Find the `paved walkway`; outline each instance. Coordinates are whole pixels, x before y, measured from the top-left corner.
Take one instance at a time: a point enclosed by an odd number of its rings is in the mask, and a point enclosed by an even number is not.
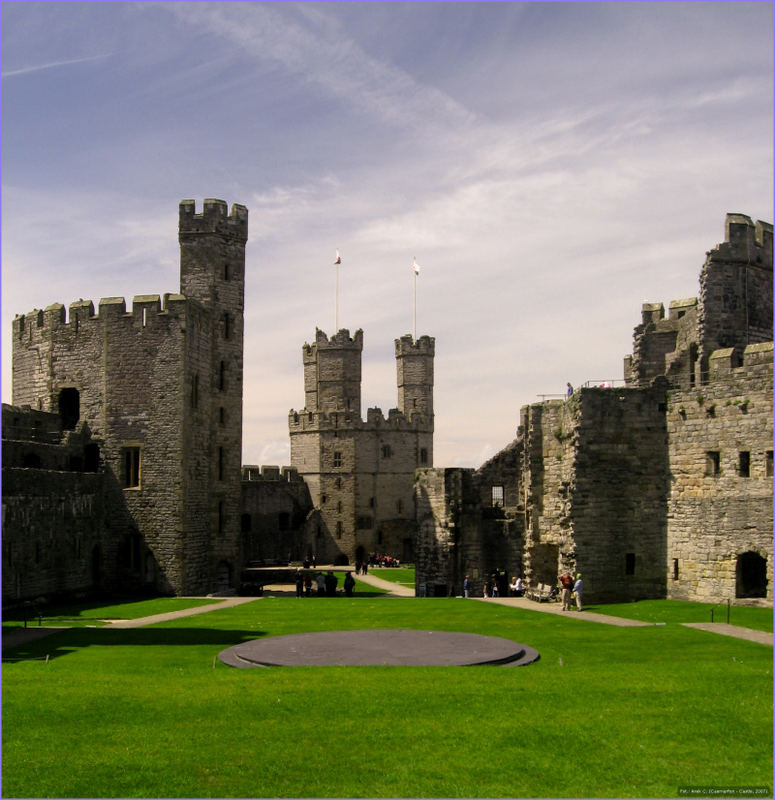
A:
[[[755,642],[773,647],[773,633],[732,625],[725,623],[681,623],[686,627],[698,629],[714,633],[733,637]]]
[[[569,611],[563,611],[560,603],[547,602],[539,603],[523,597],[499,597],[497,598],[473,598],[482,602],[521,608],[527,610],[559,615],[568,618],[611,625],[621,627],[638,627],[653,626],[653,623],[611,616],[593,612],[583,611],[579,612],[575,610]]]
[[[357,575],[357,579],[376,588],[387,590],[389,596],[398,597],[415,597],[415,591],[414,587],[408,587],[402,584],[387,580],[379,577],[379,572],[384,571],[389,572],[390,568],[382,568],[382,570],[378,569],[375,572],[370,570],[368,573]]]

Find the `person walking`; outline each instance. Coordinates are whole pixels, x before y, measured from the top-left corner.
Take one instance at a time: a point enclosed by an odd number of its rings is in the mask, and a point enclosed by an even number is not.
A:
[[[471,583],[469,575],[466,575],[463,584],[464,598],[470,598]]]
[[[576,575],[576,581],[573,587],[573,591],[575,595],[577,610],[580,611],[582,610],[582,598],[583,588],[581,572]]]
[[[560,578],[561,589],[562,609],[563,611],[567,611],[571,610],[571,594],[573,582],[572,576],[566,571]]]

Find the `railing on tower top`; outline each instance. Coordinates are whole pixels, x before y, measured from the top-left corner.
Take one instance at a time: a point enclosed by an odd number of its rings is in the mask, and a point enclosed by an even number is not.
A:
[[[590,380],[583,383],[579,388],[604,388],[609,389],[626,387],[626,381],[623,379],[606,379],[604,380]],[[570,396],[566,393],[552,393],[538,394],[537,396],[543,400],[548,399],[563,399]]]

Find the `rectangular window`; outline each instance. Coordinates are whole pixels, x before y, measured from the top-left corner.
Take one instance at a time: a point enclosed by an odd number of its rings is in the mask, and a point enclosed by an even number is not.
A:
[[[124,488],[135,488],[140,486],[141,464],[140,447],[127,447],[123,449],[123,484]]]
[[[371,517],[367,516],[361,516],[357,518],[357,529],[371,529],[373,522]]]
[[[740,477],[750,477],[750,451],[740,451],[739,454],[739,469],[738,469]]]
[[[635,553],[625,553],[625,575],[635,575]]]
[[[706,451],[706,461],[705,476],[718,476],[720,472],[720,451]]]
[[[221,392],[225,389],[226,365],[226,362],[221,360],[219,370],[219,385],[218,387]]]
[[[333,455],[333,466],[336,468],[340,468],[342,465],[342,453],[339,451],[335,451]]]
[[[191,408],[195,409],[198,408],[199,384],[199,377],[197,373],[192,376],[191,389],[191,395],[190,402]]]
[[[679,560],[675,557],[673,560],[673,578],[674,580],[678,580],[679,576]]]
[[[224,339],[231,339],[231,319],[229,313],[225,312],[223,316],[223,325]]]
[[[336,536],[337,540],[342,538],[343,526],[341,521],[336,522]]]
[[[218,447],[218,480],[223,480],[224,476],[224,447]]]
[[[390,458],[392,455],[392,449],[390,445],[383,445],[382,448],[382,457],[385,458]]]
[[[766,477],[773,477],[773,452],[774,451],[770,450],[766,452]]]
[[[492,486],[491,492],[492,502],[492,507],[503,507],[504,503],[504,486]]]
[[[420,453],[420,463],[423,464],[427,464],[428,462],[428,450],[425,448],[421,448]]]

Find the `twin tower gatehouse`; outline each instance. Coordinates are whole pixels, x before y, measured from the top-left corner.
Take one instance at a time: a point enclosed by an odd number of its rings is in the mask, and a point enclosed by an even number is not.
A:
[[[433,465],[433,389],[434,339],[424,335],[416,341],[408,334],[395,341],[398,393],[398,405],[385,416],[379,408],[368,409],[365,422],[361,415],[361,359],[364,332],[357,330],[352,338],[344,328],[330,338],[317,329],[314,343],[303,346],[305,405],[301,411],[291,410],[289,417],[291,465],[307,483],[313,506],[320,512],[307,534],[303,547],[306,558],[313,555],[322,563],[346,563],[361,561],[372,552],[386,552],[407,561],[414,558],[415,511],[414,486],[415,470]]]

